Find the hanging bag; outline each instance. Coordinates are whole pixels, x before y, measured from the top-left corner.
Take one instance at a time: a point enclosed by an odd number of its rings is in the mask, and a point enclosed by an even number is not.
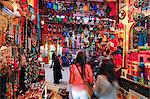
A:
[[[89,96],[89,99],[92,99],[93,93],[93,89],[89,84],[87,81],[85,81],[83,77],[82,76],[82,75],[77,66],[75,67],[77,68],[80,75],[84,82],[84,87]]]

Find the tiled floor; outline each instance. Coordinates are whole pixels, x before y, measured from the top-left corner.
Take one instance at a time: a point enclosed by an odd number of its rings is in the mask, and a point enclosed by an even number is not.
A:
[[[72,99],[70,90],[70,86],[68,82],[69,81],[69,77],[70,73],[69,75],[70,71],[69,73],[69,67],[64,67],[64,69],[63,67],[64,71],[62,71],[62,74],[63,78],[60,84],[57,84],[57,86],[64,88],[68,88],[66,89],[70,92],[69,96],[69,99]],[[50,65],[45,65],[45,80],[50,82],[52,85],[54,81],[53,78],[53,70],[54,69],[50,68]]]

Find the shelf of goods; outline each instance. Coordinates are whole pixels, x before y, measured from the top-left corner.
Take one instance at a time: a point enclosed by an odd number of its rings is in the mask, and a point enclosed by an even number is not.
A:
[[[148,50],[139,50],[141,49],[134,51],[133,50],[128,53],[127,58],[127,69],[123,69],[121,73],[121,79],[120,86],[126,90],[133,90],[138,93],[146,97],[149,97],[150,93],[149,95],[150,85],[150,74],[149,76],[150,72],[150,51]]]
[[[23,94],[18,97],[18,99],[42,99],[42,95],[44,91],[45,85],[46,84],[45,81],[41,81],[41,82],[32,83],[29,89],[28,88],[28,92],[27,90],[24,96]]]
[[[45,89],[47,90],[44,90],[42,97],[42,99],[46,98],[47,99],[69,99],[69,91],[68,93],[67,88],[63,87],[65,86],[50,84],[52,83],[47,82],[46,85]]]

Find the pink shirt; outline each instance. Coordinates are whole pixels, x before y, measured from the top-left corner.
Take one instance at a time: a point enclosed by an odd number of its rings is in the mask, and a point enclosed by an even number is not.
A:
[[[70,80],[69,81],[71,85],[72,83],[72,87],[79,90],[84,89],[84,82],[79,72],[80,71],[81,73],[82,71],[81,72],[81,67],[78,63],[77,65],[73,64],[72,66],[71,64],[70,71]],[[84,80],[90,83],[94,82],[93,81],[93,75],[92,70],[90,65],[86,64],[85,67],[85,75]],[[79,71],[77,70],[79,69]],[[77,68],[78,66],[78,69]]]

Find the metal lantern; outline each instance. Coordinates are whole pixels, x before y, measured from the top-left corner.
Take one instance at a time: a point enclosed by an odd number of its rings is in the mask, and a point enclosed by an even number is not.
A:
[[[134,2],[134,5],[136,8],[141,7],[145,4],[146,0],[138,0]]]
[[[146,29],[144,28],[146,27],[140,26],[136,27],[135,28],[135,32],[139,34],[140,33],[144,33]]]
[[[143,13],[135,12],[133,15],[133,17],[134,21],[138,22],[144,19],[145,15]]]

